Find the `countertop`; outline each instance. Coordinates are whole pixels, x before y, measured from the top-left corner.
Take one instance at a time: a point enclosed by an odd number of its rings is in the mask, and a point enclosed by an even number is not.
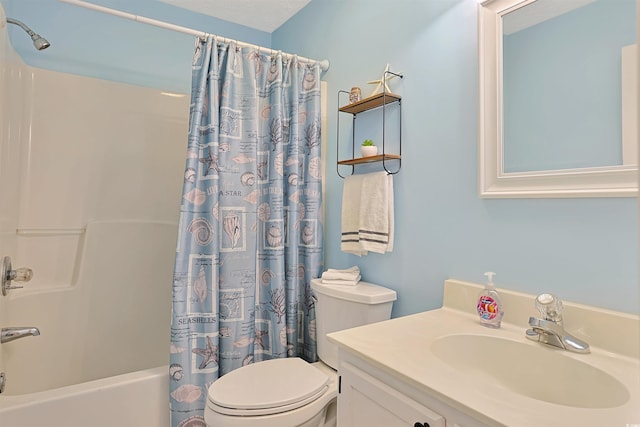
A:
[[[339,345],[341,349],[357,356],[376,368],[384,371],[414,388],[480,421],[491,425],[516,427],[551,426],[565,427],[580,426],[607,427],[640,425],[640,362],[637,357],[613,353],[607,349],[591,346],[591,354],[577,354],[526,339],[523,326],[504,322],[499,330],[480,326],[476,315],[445,306],[439,309],[328,334],[329,340]],[[625,385],[630,393],[629,399],[621,406],[609,408],[583,408],[560,405],[536,399],[511,391],[484,372],[471,375],[459,371],[441,359],[431,351],[432,345],[439,338],[458,334],[467,334],[489,336],[518,341],[525,345],[541,348],[547,351],[562,352],[562,356],[575,359],[603,370]],[[541,381],[553,388],[553,378],[545,375],[545,366],[530,366],[522,365],[522,369],[534,371]],[[620,339],[638,339],[633,336]],[[469,347],[468,352],[478,351]],[[510,362],[518,365],[518,359]]]

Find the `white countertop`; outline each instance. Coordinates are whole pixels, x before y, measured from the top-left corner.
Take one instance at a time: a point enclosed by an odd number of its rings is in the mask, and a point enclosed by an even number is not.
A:
[[[571,427],[575,426],[612,427],[628,427],[640,423],[640,362],[637,357],[618,354],[592,345],[590,354],[577,354],[526,339],[522,325],[503,322],[501,329],[492,329],[480,325],[476,315],[448,307],[329,334],[329,340],[337,344],[342,348],[415,388],[485,423],[512,427],[545,426]],[[442,337],[457,334],[468,334],[490,336],[517,341],[530,346],[543,346],[547,351],[562,352],[562,356],[576,359],[606,372],[623,384],[630,392],[630,399],[621,406],[610,408],[582,408],[559,405],[536,399],[511,391],[484,373],[473,375],[459,371],[435,355],[430,349],[433,342]],[[534,370],[541,380],[553,386],[553,378],[545,375],[545,366],[522,366],[522,369]],[[522,313],[526,321],[530,314]],[[638,339],[633,336],[619,339]],[[478,351],[469,347],[468,352]]]

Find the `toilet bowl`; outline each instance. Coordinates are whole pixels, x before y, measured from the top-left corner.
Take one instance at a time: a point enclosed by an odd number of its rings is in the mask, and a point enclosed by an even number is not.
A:
[[[362,282],[354,286],[323,285],[320,279],[314,279],[311,285],[315,295],[318,356],[321,362],[309,363],[299,358],[274,359],[255,363],[239,368],[218,379],[209,387],[205,412],[205,423],[212,427],[335,427],[338,386],[337,373],[337,347],[326,339],[327,333],[384,320],[390,318],[392,304],[396,297],[395,291],[380,286]]]

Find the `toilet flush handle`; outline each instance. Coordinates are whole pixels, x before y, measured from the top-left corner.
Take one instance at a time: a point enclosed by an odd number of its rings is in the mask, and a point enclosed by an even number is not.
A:
[[[27,282],[31,280],[33,276],[33,271],[28,268],[20,268],[13,270],[12,268],[11,259],[8,255],[2,258],[2,263],[0,267],[0,278],[2,290],[2,295],[6,297],[8,289],[9,290],[22,288],[22,285],[12,285],[12,281],[19,282]]]

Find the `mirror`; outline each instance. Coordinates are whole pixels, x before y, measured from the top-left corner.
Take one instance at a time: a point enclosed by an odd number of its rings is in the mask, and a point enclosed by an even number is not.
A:
[[[638,0],[488,0],[479,5],[479,61],[480,83],[479,134],[479,192],[481,197],[631,197],[637,194],[638,95],[637,82],[636,9]]]

